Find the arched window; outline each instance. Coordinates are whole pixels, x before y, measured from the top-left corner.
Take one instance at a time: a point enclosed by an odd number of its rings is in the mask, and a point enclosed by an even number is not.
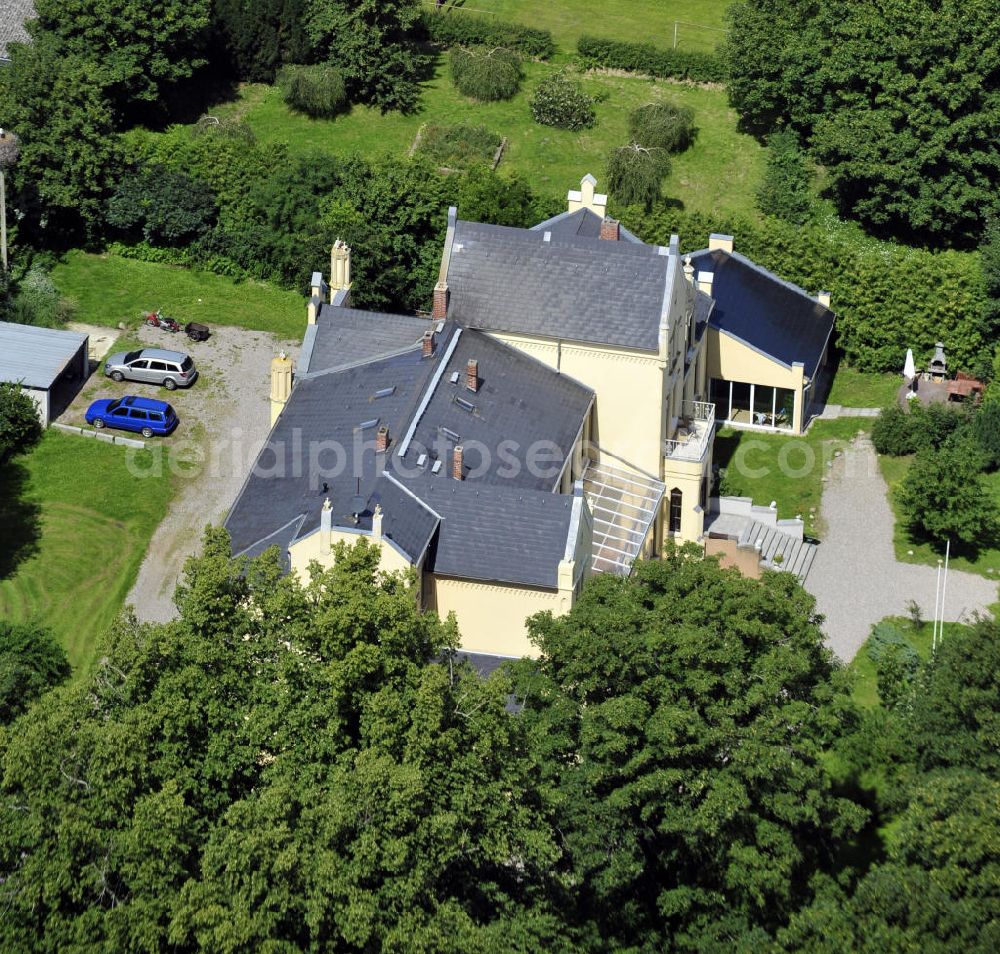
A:
[[[681,528],[682,502],[682,491],[677,488],[673,488],[670,493],[669,526],[669,531],[672,533],[680,532]]]

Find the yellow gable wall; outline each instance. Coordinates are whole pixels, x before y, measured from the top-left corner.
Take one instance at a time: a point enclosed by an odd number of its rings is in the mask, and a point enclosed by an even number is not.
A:
[[[291,568],[304,583],[309,579],[308,566],[311,561],[315,560],[325,567],[333,566],[334,561],[333,552],[324,553],[321,544],[321,532],[317,531],[291,544],[289,551]],[[408,559],[389,543],[382,541],[381,548],[380,568],[387,573],[408,569],[411,565]],[[353,546],[362,538],[371,543],[375,542],[369,533],[347,531],[341,528],[332,528],[330,536],[330,544],[331,548],[341,541]]]
[[[804,372],[802,367],[788,368],[710,326],[706,343],[707,353],[707,376],[712,378],[785,388],[795,392],[795,416],[793,429],[800,432],[803,403]],[[718,420],[725,419],[726,407],[716,408]]]
[[[461,638],[461,648],[467,651],[507,656],[538,656],[538,649],[529,642],[525,620],[536,612],[547,610],[558,616],[570,610],[571,595],[551,590],[499,585],[425,574],[424,589],[427,609],[435,610],[443,620],[451,612],[455,613]]]
[[[658,356],[603,346],[599,347],[520,335],[490,332],[493,336],[577,380],[596,392],[595,425],[590,438],[603,449],[655,474],[660,472],[665,411],[664,370]]]

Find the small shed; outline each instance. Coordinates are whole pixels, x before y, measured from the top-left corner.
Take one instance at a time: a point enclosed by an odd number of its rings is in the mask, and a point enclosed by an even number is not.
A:
[[[40,420],[47,426],[53,414],[69,403],[89,374],[88,335],[75,332],[12,323],[0,322],[0,381],[21,384],[38,406]]]

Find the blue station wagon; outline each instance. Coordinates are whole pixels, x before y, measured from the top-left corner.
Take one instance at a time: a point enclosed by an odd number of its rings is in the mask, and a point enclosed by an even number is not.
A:
[[[175,429],[178,423],[178,419],[172,406],[166,402],[134,396],[127,396],[121,399],[104,399],[93,402],[85,414],[86,422],[99,429],[106,426],[138,432],[147,438],[157,435],[167,435]]]

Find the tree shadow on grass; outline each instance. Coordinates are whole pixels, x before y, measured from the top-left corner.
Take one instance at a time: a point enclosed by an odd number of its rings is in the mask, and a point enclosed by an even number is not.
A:
[[[28,469],[19,460],[15,459],[0,463],[0,580],[10,578],[21,563],[37,552],[41,531],[41,507],[27,496],[30,479]]]

